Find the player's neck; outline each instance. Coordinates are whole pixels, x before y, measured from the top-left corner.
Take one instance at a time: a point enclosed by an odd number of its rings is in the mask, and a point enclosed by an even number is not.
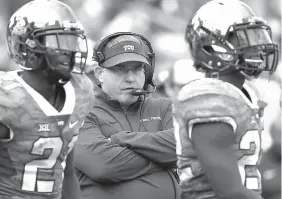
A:
[[[227,82],[233,85],[241,90],[245,81],[245,77],[243,75],[238,73],[239,74],[233,74],[221,76],[220,75],[219,79],[225,82]]]
[[[56,91],[56,87],[54,84],[50,84],[50,83],[48,80],[48,75],[41,71],[23,71],[21,74],[21,78],[30,86],[36,91],[42,95],[46,100],[50,101],[51,100],[52,102],[52,99]]]

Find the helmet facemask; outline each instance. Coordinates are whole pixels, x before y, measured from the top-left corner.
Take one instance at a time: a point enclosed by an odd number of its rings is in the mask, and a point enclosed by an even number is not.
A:
[[[225,39],[229,41],[233,46],[235,51],[240,52],[239,61],[237,65],[242,72],[247,75],[257,77],[262,71],[266,71],[272,74],[276,69],[278,62],[278,45],[273,43],[272,40],[271,28],[263,22],[258,21],[253,23],[249,22],[233,25],[229,29]]]

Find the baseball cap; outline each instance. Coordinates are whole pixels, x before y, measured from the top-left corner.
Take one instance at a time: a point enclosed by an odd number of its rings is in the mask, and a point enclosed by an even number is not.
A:
[[[114,38],[108,42],[103,51],[104,57],[105,57],[105,61],[100,64],[103,67],[111,67],[118,64],[125,62],[132,61],[137,61],[150,65],[147,59],[147,54],[149,50],[148,46],[139,37],[131,35],[121,35]]]

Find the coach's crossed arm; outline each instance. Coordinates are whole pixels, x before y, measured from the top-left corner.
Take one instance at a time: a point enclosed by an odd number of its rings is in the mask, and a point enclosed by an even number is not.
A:
[[[76,168],[84,173],[93,180],[97,182],[119,182],[134,179],[145,174],[160,170],[160,167],[152,161],[146,158],[130,149],[115,144],[111,144],[109,140],[103,135],[100,129],[95,117],[90,115],[86,119],[83,127],[81,128],[75,150],[75,162]]]

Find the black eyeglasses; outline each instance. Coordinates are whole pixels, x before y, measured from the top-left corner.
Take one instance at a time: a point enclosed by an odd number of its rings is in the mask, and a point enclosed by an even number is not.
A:
[[[127,74],[129,70],[131,70],[133,74],[138,75],[142,75],[140,74],[145,73],[145,69],[144,65],[139,65],[141,66],[132,67],[134,68],[129,68],[122,66],[115,66],[108,68],[105,69],[109,70],[115,74],[119,75],[123,75]]]

